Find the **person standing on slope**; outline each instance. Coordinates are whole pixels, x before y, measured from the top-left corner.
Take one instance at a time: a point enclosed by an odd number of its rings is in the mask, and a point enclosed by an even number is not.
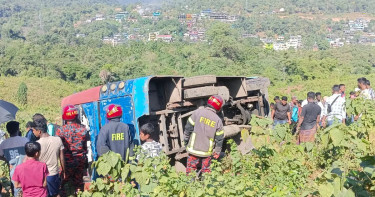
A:
[[[224,136],[223,124],[221,119],[217,113],[220,112],[224,102],[220,96],[215,95],[209,98],[207,107],[198,109],[190,116],[185,127],[184,136],[184,140],[188,156],[186,172],[188,175],[192,170],[196,171],[199,164],[201,164],[201,173],[211,172],[210,168],[211,162],[211,156],[213,156],[216,160],[219,156],[222,148]]]
[[[315,99],[315,93],[310,91],[307,95],[308,100],[308,104],[303,107],[302,111],[297,127],[298,136],[298,140],[297,144],[308,142],[314,142],[315,140],[315,135],[320,124],[320,115],[322,110],[318,104],[316,104]]]
[[[65,164],[66,162],[65,177],[62,183],[63,192],[66,185],[70,182],[72,187],[76,190],[74,192],[83,191],[84,185],[83,178],[85,170],[88,164],[87,157],[87,140],[89,140],[88,132],[86,130],[85,126],[78,123],[77,119],[79,114],[78,110],[75,106],[71,105],[66,105],[63,109],[62,119],[64,120],[64,125],[58,128],[55,135],[60,137],[64,145],[64,150]]]

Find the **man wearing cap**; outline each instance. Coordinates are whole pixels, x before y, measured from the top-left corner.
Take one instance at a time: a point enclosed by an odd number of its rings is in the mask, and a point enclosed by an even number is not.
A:
[[[106,112],[107,112],[106,116],[109,122],[101,128],[99,135],[97,139],[97,147],[98,155],[100,156],[110,151],[120,154],[123,160],[126,161],[127,152],[129,152],[129,158],[131,159],[134,155],[133,148],[134,150],[134,144],[130,133],[129,126],[120,120],[123,114],[121,106],[112,104],[107,107]]]
[[[186,172],[188,174],[192,171],[196,171],[199,164],[202,166],[201,171],[202,173],[211,172],[210,168],[212,155],[216,159],[219,157],[221,150],[223,144],[224,136],[223,124],[221,118],[217,115],[221,110],[224,103],[223,99],[219,96],[216,95],[209,98],[207,107],[198,109],[195,111],[193,113],[189,118],[185,127],[184,134],[184,140],[187,152],[189,153],[188,158]]]

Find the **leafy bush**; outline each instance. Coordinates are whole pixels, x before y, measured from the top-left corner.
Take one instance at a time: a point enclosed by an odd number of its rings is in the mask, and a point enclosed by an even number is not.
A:
[[[27,103],[27,93],[28,89],[26,84],[23,81],[19,86],[17,94],[17,98],[18,102],[22,105],[26,105]]]
[[[201,178],[194,174],[188,176],[184,173],[178,173],[174,168],[170,166],[168,157],[164,155],[154,158],[145,158],[142,154],[137,164],[133,162],[127,164],[120,160],[120,156],[114,153],[107,153],[94,166],[107,166],[105,171],[99,173],[110,175],[97,179],[92,185],[89,191],[85,191],[81,196],[118,196],[122,195],[131,196],[247,196],[345,196],[375,196],[375,172],[374,143],[371,139],[374,135],[375,129],[375,104],[360,99],[352,102],[348,111],[359,110],[359,106],[365,102],[368,110],[360,111],[363,115],[361,120],[348,126],[340,124],[334,125],[326,129],[318,131],[315,142],[296,145],[294,136],[292,135],[288,126],[279,126],[272,130],[270,128],[271,120],[252,117],[253,130],[252,139],[256,147],[249,155],[242,155],[233,141],[229,139],[227,156],[220,161],[212,160],[212,172],[208,174],[203,174]],[[136,180],[139,185],[139,190],[133,187],[130,180]]]
[[[11,183],[9,173],[9,169],[8,164],[4,161],[0,160],[0,185],[1,183],[3,190],[7,193],[5,194],[10,195],[11,193]]]

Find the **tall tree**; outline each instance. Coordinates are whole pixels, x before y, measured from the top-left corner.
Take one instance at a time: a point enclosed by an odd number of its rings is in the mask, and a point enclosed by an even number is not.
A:
[[[26,105],[27,103],[27,93],[28,89],[26,84],[23,81],[19,86],[17,94],[17,98],[18,102],[22,105]]]

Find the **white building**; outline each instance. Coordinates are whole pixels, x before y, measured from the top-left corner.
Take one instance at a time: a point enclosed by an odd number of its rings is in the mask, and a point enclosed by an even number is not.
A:
[[[300,35],[296,35],[298,36],[290,36],[289,43],[288,41],[289,46],[295,48],[293,49],[297,49],[302,47],[302,36]]]
[[[288,50],[290,46],[286,43],[274,43],[273,45],[273,49],[277,51],[286,50]]]

